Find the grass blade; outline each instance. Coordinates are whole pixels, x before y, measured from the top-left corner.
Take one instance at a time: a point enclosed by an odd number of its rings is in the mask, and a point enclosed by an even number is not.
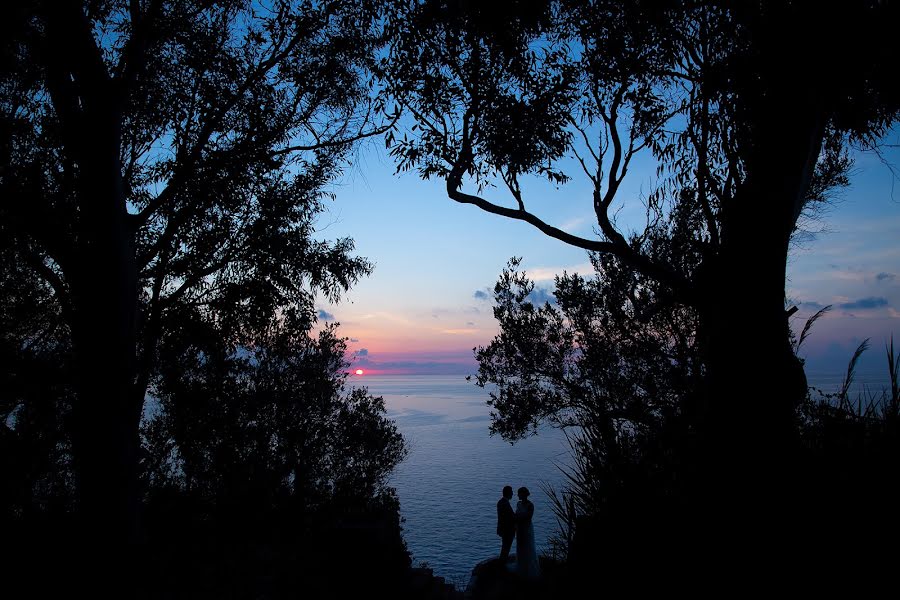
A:
[[[859,359],[864,352],[868,349],[870,338],[866,338],[857,348],[848,365],[847,373],[843,382],[839,396],[841,403],[847,410],[852,411],[852,407],[849,403],[849,391],[855,376],[855,372]]]

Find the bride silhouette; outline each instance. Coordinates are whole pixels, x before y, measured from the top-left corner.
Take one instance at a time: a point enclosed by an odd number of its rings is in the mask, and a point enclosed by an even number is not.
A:
[[[540,576],[540,570],[536,548],[533,523],[534,505],[528,498],[531,492],[525,487],[520,487],[517,493],[519,500],[516,507],[516,521],[517,525],[516,532],[516,572],[520,575],[527,578],[536,578]]]

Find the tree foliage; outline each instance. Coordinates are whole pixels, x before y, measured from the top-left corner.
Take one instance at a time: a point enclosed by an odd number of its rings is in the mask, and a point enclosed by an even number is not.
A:
[[[400,535],[399,501],[386,480],[406,454],[405,441],[385,413],[384,400],[370,396],[364,388],[346,389],[346,347],[335,326],[326,326],[315,338],[292,322],[274,323],[248,347],[233,346],[216,324],[191,313],[164,335],[159,373],[152,383],[152,398],[142,426],[142,458],[147,526],[153,530],[148,560],[161,574],[147,586],[152,593],[163,595],[172,587],[186,593],[254,595],[264,591],[276,597],[293,597],[299,588],[312,598],[355,592],[377,577],[379,590],[394,591],[399,585],[410,558]],[[335,559],[351,546],[372,559],[354,568],[357,576],[345,578],[346,563]],[[212,581],[203,573],[210,568],[223,571]]]
[[[52,288],[35,273],[21,254],[16,252],[7,237],[2,245],[0,320],[0,376],[3,390],[0,400],[0,414],[4,419],[0,431],[0,470],[0,517],[6,523],[21,519],[29,520],[38,514],[56,514],[70,510],[73,486],[71,467],[71,441],[66,433],[73,397],[71,366],[67,358],[71,350],[59,304],[54,301]]]
[[[793,100],[816,111],[818,141],[799,197],[791,208],[791,227],[807,204],[823,200],[835,186],[846,185],[848,139],[875,143],[897,116],[898,99],[891,74],[892,52],[880,34],[895,15],[893,3],[875,2],[813,11],[812,4],[773,2],[752,7],[726,3],[564,2],[523,3],[502,1],[485,10],[462,2],[410,2],[395,20],[390,55],[380,65],[386,85],[415,119],[408,135],[388,138],[400,171],[416,168],[423,177],[444,177],[450,198],[511,218],[522,220],[571,245],[616,255],[629,266],[672,287],[687,304],[701,303],[689,290],[696,275],[655,259],[614,224],[612,212],[620,203],[639,200],[621,197],[620,188],[634,158],[647,153],[657,165],[656,182],[647,197],[647,229],[689,213],[698,221],[688,240],[701,252],[694,266],[720,253],[724,226],[747,184],[754,146],[763,143],[763,122],[779,123],[778,102],[785,112]],[[599,239],[579,238],[557,229],[526,210],[522,177],[543,175],[558,183],[584,175],[594,188],[590,201],[601,234]],[[862,70],[833,77],[834,64],[821,55],[821,46],[805,42],[837,36],[848,36],[828,55],[842,65],[865,64]],[[463,193],[467,181],[480,191],[493,182],[509,188],[509,202]],[[574,158],[580,170],[563,172],[564,158]],[[787,76],[798,99],[784,97]],[[778,31],[786,34],[777,40],[762,38]],[[782,60],[781,68],[773,70],[771,61]],[[805,23],[788,35],[793,23]]]
[[[577,486],[579,514],[595,514],[609,502],[619,502],[626,493],[632,499],[645,494],[674,494],[686,473],[681,471],[693,413],[690,404],[704,372],[696,346],[696,313],[685,308],[657,311],[655,297],[660,285],[633,272],[612,256],[594,254],[595,276],[564,274],[556,278],[555,302],[536,306],[528,296],[534,287],[514,260],[495,286],[494,315],[500,325],[500,334],[475,353],[479,363],[477,384],[491,387],[492,430],[511,442],[535,432],[543,421],[568,430],[577,460],[591,460],[590,468],[581,469],[581,480]]]
[[[512,266],[497,283],[495,312],[502,333],[478,352],[480,384],[495,384],[493,430],[512,440],[529,432],[542,420],[582,427],[574,445],[581,468],[581,509],[596,513],[619,496],[623,515],[649,515],[668,505],[688,508],[667,522],[694,519],[709,548],[735,542],[717,537],[735,511],[744,516],[735,539],[781,540],[792,525],[796,506],[808,500],[795,473],[803,468],[800,408],[807,394],[805,374],[794,352],[785,301],[785,275],[789,247],[802,219],[849,181],[852,147],[874,148],[900,115],[900,96],[893,73],[898,54],[889,32],[900,20],[898,3],[879,1],[825,5],[809,2],[642,2],[558,0],[539,3],[500,2],[485,10],[466,3],[439,0],[406,3],[380,71],[387,87],[415,120],[409,131],[388,138],[399,170],[416,169],[423,178],[443,178],[449,199],[534,226],[546,235],[590,252],[597,277],[561,276],[556,283],[557,305],[534,306],[528,298],[531,283]],[[594,219],[594,236],[580,236],[556,227],[534,212],[530,192],[538,176],[560,185],[576,177],[589,184],[581,202]],[[632,198],[624,182],[638,161],[656,166],[648,190]],[[644,220],[623,225],[615,219],[621,207],[643,208]],[[763,389],[745,384],[747,373],[779,383]],[[634,513],[634,498],[661,500],[650,509]],[[596,547],[599,528],[586,538],[586,547]]]
[[[24,2],[10,9],[0,49],[0,248],[2,255],[2,395],[3,515],[48,544],[68,531],[60,526],[37,536],[32,517],[57,512],[57,524],[70,518],[99,541],[97,550],[60,561],[71,565],[99,562],[126,576],[138,563],[132,542],[143,540],[136,508],[142,501],[156,527],[177,515],[228,528],[224,515],[254,515],[264,523],[257,540],[270,536],[286,513],[301,523],[326,509],[381,510],[399,519],[387,477],[406,451],[379,398],[344,388],[344,343],[332,326],[316,334],[315,299],[336,300],[373,266],[355,254],[352,239],[325,240],[316,229],[332,183],[357,141],[382,131],[389,119],[365,78],[379,36],[374,3],[120,1],[102,2]],[[162,528],[174,541],[187,539],[188,530]],[[298,540],[310,529],[297,526]],[[217,533],[203,533],[212,545]]]
[[[368,58],[366,42],[371,33],[364,6],[346,10],[306,3],[150,3],[141,11],[130,13],[128,3],[109,2],[74,10],[73,30],[86,37],[76,40],[52,38],[53,12],[39,3],[26,13],[19,37],[7,41],[18,63],[5,79],[4,126],[9,130],[4,167],[4,217],[25,252],[55,286],[62,304],[72,292],[67,267],[78,261],[78,227],[90,214],[83,207],[99,200],[82,196],[77,184],[84,154],[90,154],[100,132],[89,129],[88,101],[115,101],[121,134],[118,153],[126,234],[132,237],[141,313],[140,355],[150,364],[161,317],[177,307],[200,306],[211,311],[241,303],[246,310],[232,313],[248,332],[271,321],[276,307],[308,308],[313,290],[334,298],[371,268],[367,261],[351,257],[352,240],[314,241],[315,216],[322,210],[323,188],[341,168],[341,157],[374,118],[359,72]],[[56,80],[67,42],[88,44],[94,78],[69,84]]]
[[[167,332],[159,378],[154,383],[154,406],[144,423],[148,483],[153,490],[176,488],[213,512],[287,510],[311,514],[339,504],[361,508],[389,491],[386,479],[405,454],[405,446],[395,426],[386,418],[383,400],[369,396],[364,389],[344,390],[347,368],[345,340],[336,337],[336,327],[328,326],[315,338],[289,324],[273,325],[265,337],[257,338],[253,348],[234,348],[222,343],[222,332],[208,323],[186,321],[179,329]]]

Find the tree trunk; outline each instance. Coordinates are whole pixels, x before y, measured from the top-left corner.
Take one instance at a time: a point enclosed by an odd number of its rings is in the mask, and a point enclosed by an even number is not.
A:
[[[136,298],[127,273],[116,257],[102,257],[94,255],[92,260],[86,258],[82,261],[82,276],[75,301],[74,320],[72,325],[77,376],[77,399],[75,407],[74,450],[79,489],[79,508],[87,525],[120,540],[132,539],[137,531],[137,457],[140,408],[134,401],[134,325],[129,324]]]
[[[140,531],[140,499],[138,487],[139,424],[143,401],[135,396],[137,307],[136,263],[133,238],[128,223],[119,155],[120,137],[119,120],[111,103],[85,112],[82,134],[92,142],[81,145],[77,189],[79,208],[77,249],[68,277],[71,283],[73,305],[72,332],[76,370],[76,398],[73,410],[73,455],[77,480],[79,519],[87,545],[84,554],[73,558],[82,565],[81,574],[89,586],[94,578],[108,583],[132,579],[136,546]]]
[[[724,519],[742,529],[741,542],[763,538],[769,545],[784,537],[796,515],[794,507],[798,438],[795,410],[806,394],[807,384],[803,368],[792,349],[785,300],[786,266],[790,242],[820,150],[824,133],[824,120],[808,105],[787,94],[776,98],[769,93],[754,116],[745,180],[731,205],[724,206],[720,250],[712,263],[703,265],[699,342],[708,372],[698,421],[701,503],[712,518],[712,529],[721,528]]]
[[[94,592],[104,593],[96,585],[129,576],[126,569],[139,531],[138,457],[141,399],[135,394],[137,279],[133,234],[129,225],[120,157],[123,89],[111,76],[82,3],[67,2],[39,4],[47,33],[39,54],[46,63],[46,81],[59,122],[67,167],[74,182],[72,195],[77,207],[72,239],[73,254],[63,264],[65,278],[70,286],[72,307],[70,321],[76,372],[72,430],[72,449],[75,474],[82,552],[73,557]]]

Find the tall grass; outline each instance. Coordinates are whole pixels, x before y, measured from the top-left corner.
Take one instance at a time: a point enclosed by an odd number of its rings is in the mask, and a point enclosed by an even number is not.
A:
[[[847,370],[839,390],[833,393],[825,393],[820,390],[814,390],[818,396],[812,400],[840,409],[847,415],[851,415],[857,418],[874,419],[896,419],[900,414],[900,354],[895,349],[892,335],[889,342],[885,345],[889,382],[888,387],[884,387],[879,391],[874,391],[865,386],[853,397],[851,393],[852,386],[856,379],[856,371],[861,357],[870,347],[870,339],[864,340],[856,349],[848,363]]]

